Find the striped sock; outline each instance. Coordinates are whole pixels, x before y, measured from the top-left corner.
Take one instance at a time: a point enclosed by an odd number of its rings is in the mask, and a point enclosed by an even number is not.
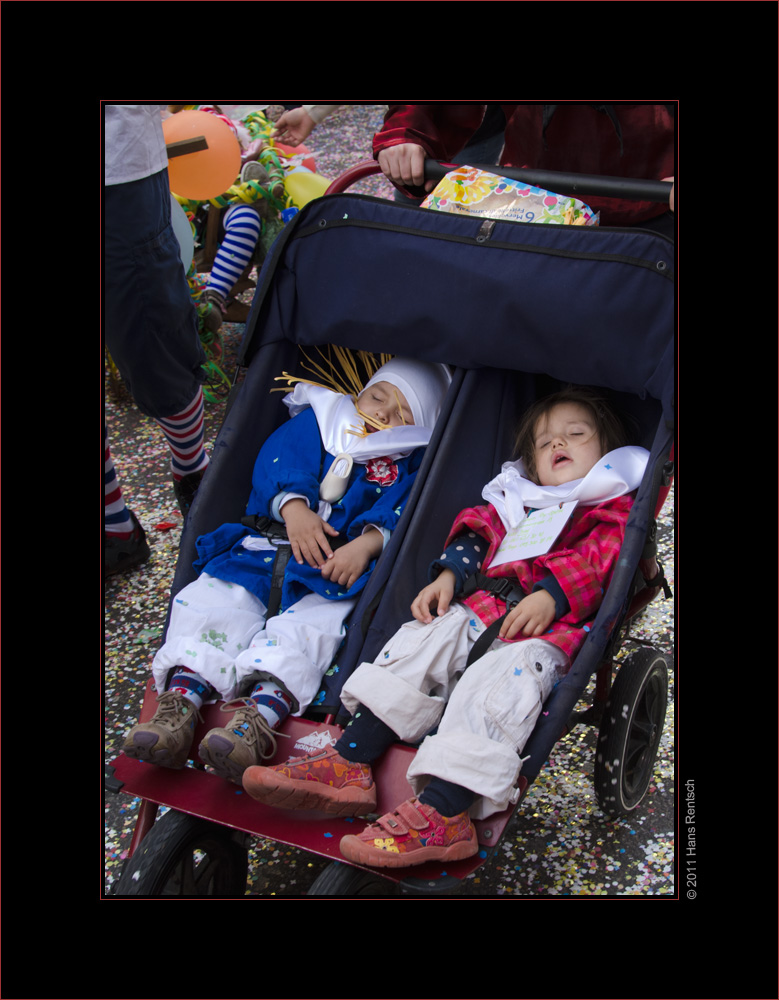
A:
[[[255,210],[244,206],[236,206],[227,215],[225,237],[220,246],[211,270],[208,287],[214,289],[225,299],[251,261],[254,250],[261,231],[261,218]]]
[[[174,690],[200,709],[205,701],[212,700],[216,695],[215,689],[199,675],[185,667],[177,667],[168,687],[168,690]]]
[[[131,537],[134,529],[129,510],[126,506],[112,460],[108,440],[107,429],[104,425],[104,529],[106,533],[120,538],[127,539]]]
[[[290,713],[292,705],[292,699],[272,681],[265,681],[256,684],[249,697],[256,705],[259,712],[273,729],[277,727]]]
[[[204,427],[203,423],[204,403],[202,389],[198,388],[195,398],[183,411],[171,417],[163,419],[159,418],[157,422],[165,435],[172,454],[171,465],[174,479],[179,480],[192,473],[204,470],[209,462],[204,445]]]

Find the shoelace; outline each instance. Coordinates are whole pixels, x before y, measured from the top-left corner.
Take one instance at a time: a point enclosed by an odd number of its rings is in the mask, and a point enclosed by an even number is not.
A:
[[[157,697],[158,708],[153,721],[175,728],[180,723],[182,714],[194,713],[198,722],[202,723],[203,719],[198,708],[181,694],[172,690],[168,690]],[[182,708],[186,706],[188,713],[182,713]]]
[[[274,756],[277,750],[277,735],[282,735],[272,729],[265,718],[261,715],[253,701],[245,698],[239,698],[222,704],[220,711],[225,712],[234,712],[235,716],[231,725],[236,728],[245,724],[248,728],[247,737],[250,733],[261,747],[267,741],[270,745],[270,749],[266,752],[260,751],[260,756],[264,759],[269,759]]]

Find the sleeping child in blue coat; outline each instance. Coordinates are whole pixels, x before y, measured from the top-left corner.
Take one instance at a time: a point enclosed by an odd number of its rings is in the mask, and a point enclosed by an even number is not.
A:
[[[357,397],[300,380],[285,400],[292,416],[263,444],[255,464],[246,516],[240,524],[225,524],[197,540],[199,576],[174,597],[166,639],[152,664],[159,705],[153,718],[130,729],[123,746],[125,755],[169,768],[182,768],[190,755],[195,726],[203,702],[225,699],[222,710],[234,713],[225,726],[209,731],[198,748],[199,758],[221,775],[240,784],[244,770],[273,755],[276,744],[273,732],[288,714],[302,714],[313,700],[343,638],[346,621],[403,510],[451,379],[445,365],[395,358],[379,368]],[[278,559],[287,558],[282,581]]]

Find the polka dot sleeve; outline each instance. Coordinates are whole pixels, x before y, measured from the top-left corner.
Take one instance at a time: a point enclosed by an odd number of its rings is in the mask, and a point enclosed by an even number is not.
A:
[[[431,581],[437,578],[443,568],[451,569],[457,579],[456,592],[460,591],[468,577],[481,570],[484,557],[488,550],[488,543],[480,536],[474,532],[466,532],[453,540],[440,557],[431,564],[429,572],[429,577]]]

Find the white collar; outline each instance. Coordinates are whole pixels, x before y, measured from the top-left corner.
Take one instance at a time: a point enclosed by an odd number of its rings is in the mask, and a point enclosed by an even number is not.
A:
[[[364,428],[364,422],[358,413],[352,397],[336,391],[298,381],[293,391],[284,397],[284,402],[289,408],[292,416],[309,406],[314,410],[324,446],[328,453],[335,457],[340,454],[349,454],[357,463],[364,463],[372,459],[385,457],[395,460],[409,454],[418,447],[424,447],[429,443],[431,429],[410,425],[390,428],[360,436]]]
[[[483,498],[494,505],[507,531],[514,528],[525,518],[525,508],[539,509],[574,500],[585,505],[593,505],[631,492],[640,485],[649,456],[648,450],[635,446],[628,446],[608,452],[590,471],[585,477],[559,486],[543,487],[529,480],[522,460],[503,464],[500,474],[486,485],[482,493]]]

